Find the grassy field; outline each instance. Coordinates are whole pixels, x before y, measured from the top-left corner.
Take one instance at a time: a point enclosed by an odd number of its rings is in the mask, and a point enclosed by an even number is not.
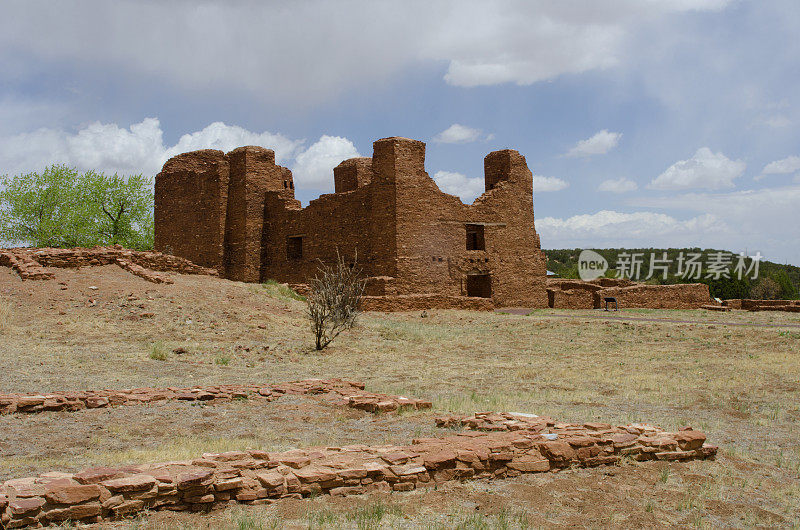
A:
[[[436,435],[432,416],[442,412],[507,411],[530,412],[567,421],[646,422],[670,429],[691,424],[722,448],[716,462],[652,463],[545,474],[504,481],[467,483],[408,494],[341,499],[324,498],[226,510],[206,516],[156,513],[109,527],[165,528],[390,527],[472,528],[654,526],[800,526],[800,398],[800,315],[791,313],[628,310],[622,316],[688,320],[694,323],[611,321],[588,318],[593,312],[538,310],[527,316],[455,311],[363,315],[357,327],[316,353],[301,302],[278,285],[248,285],[205,277],[175,276],[175,285],[152,285],[111,266],[74,271],[58,270],[55,282],[22,282],[8,269],[0,267],[0,391],[14,392],[249,382],[278,382],[311,377],[339,377],[366,382],[367,389],[432,399],[434,412],[372,416],[358,411],[337,409],[311,399],[285,398],[271,403],[240,401],[207,406],[171,402],[90,411],[0,416],[0,480],[53,470],[76,470],[86,465],[167,460],[198,455],[202,452],[246,448],[280,449],[320,444],[403,443],[418,435]],[[733,326],[729,323],[770,324],[774,327]]]

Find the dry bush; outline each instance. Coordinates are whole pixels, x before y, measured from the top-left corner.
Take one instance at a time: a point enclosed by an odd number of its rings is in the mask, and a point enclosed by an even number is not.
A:
[[[780,298],[781,288],[779,284],[772,279],[767,277],[764,277],[759,280],[757,284],[752,287],[750,295],[754,299],[769,300],[778,299]]]
[[[13,313],[13,307],[10,301],[6,298],[0,297],[0,336],[8,333],[10,329],[11,325],[11,321]]]
[[[322,350],[343,331],[352,327],[359,312],[359,307],[366,283],[355,260],[352,264],[348,264],[337,251],[337,262],[333,265],[322,265],[319,269],[318,274],[310,281],[310,292],[307,298],[307,315],[311,322],[315,340],[315,346],[317,350]]]

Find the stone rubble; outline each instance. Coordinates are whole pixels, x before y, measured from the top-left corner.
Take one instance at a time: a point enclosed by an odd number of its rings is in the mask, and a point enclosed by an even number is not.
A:
[[[283,395],[319,395],[333,404],[343,405],[371,412],[388,412],[405,408],[424,409],[432,407],[429,401],[364,391],[365,384],[337,379],[308,379],[299,381],[267,385],[250,384],[202,386],[183,388],[172,387],[164,388],[144,388],[113,390],[62,391],[37,394],[20,394],[0,393],[0,414],[23,413],[35,413],[49,411],[75,411],[127,404],[146,403],[168,400],[197,401],[209,402],[222,400],[256,398],[271,401]]]
[[[579,467],[615,464],[621,459],[670,461],[714,458],[718,448],[705,444],[705,434],[687,427],[677,432],[666,432],[644,423],[615,427],[604,423],[568,424],[533,415],[482,413],[467,417],[442,417],[436,423],[444,427],[463,425],[473,429],[437,438],[414,439],[410,445],[316,447],[278,452],[252,450],[205,454],[193,460],[123,467],[92,467],[75,474],[52,472],[35,477],[7,480],[0,488],[0,527],[9,529],[68,521],[88,523],[125,518],[143,510],[206,511],[237,503],[264,504],[283,498],[301,498],[323,494],[342,496],[375,492],[408,491],[456,480],[495,479]]]

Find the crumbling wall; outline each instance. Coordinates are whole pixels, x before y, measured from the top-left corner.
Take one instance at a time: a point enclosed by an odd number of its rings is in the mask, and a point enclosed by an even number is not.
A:
[[[154,249],[185,258],[201,266],[221,270],[224,258],[224,239],[229,173],[229,165],[225,153],[217,150],[201,150],[175,156],[166,162],[161,172],[156,176],[155,187]]]
[[[272,279],[289,283],[305,283],[317,274],[321,263],[334,263],[339,255],[349,262],[357,261],[366,276],[374,276],[386,256],[373,252],[372,235],[383,227],[373,227],[371,216],[372,195],[370,188],[360,188],[347,193],[323,195],[302,209],[297,201],[286,199],[273,192],[267,194],[265,207],[263,280]],[[302,256],[293,258],[288,254],[290,238],[299,238]]]
[[[768,300],[742,299],[738,301],[739,308],[751,311],[771,311],[800,312],[800,300]],[[725,301],[729,303],[734,301]]]
[[[704,284],[695,283],[694,284],[657,285],[640,284],[628,287],[617,287],[607,288],[597,292],[601,300],[605,297],[613,297],[617,299],[620,308],[686,309],[698,309],[712,301],[708,286]]]
[[[195,211],[185,208],[157,214],[159,248],[172,248],[179,255],[193,255],[207,262],[214,258],[225,278],[253,282],[269,279],[290,283],[306,283],[317,272],[320,262],[332,263],[339,254],[351,262],[357,260],[368,277],[367,294],[378,296],[427,295],[431,301],[451,300],[457,297],[484,297],[501,306],[547,307],[544,258],[534,226],[532,175],[523,156],[512,150],[495,151],[485,157],[484,168],[487,191],[471,205],[465,205],[457,197],[441,192],[425,170],[425,143],[395,136],[375,141],[373,158],[363,157],[344,161],[334,169],[335,193],[322,196],[303,209],[295,199],[290,171],[275,164],[273,151],[255,147],[239,148],[225,155],[218,151],[187,153],[169,161],[157,178],[157,210],[197,202],[204,206]],[[214,227],[212,235],[201,232],[205,237],[184,236],[187,230],[206,221]],[[470,246],[470,231],[480,234],[480,245]],[[205,205],[225,205],[216,215],[209,214]],[[173,246],[171,238],[188,237],[193,240]]]
[[[593,309],[599,307],[598,299],[593,291],[588,289],[578,288],[580,289],[547,289],[549,307],[557,309]]]
[[[275,156],[273,151],[260,147],[249,146],[237,148],[226,155],[230,162],[230,180],[227,205],[227,221],[225,233],[226,250],[224,267],[225,277],[233,280],[249,282],[261,282],[262,272],[265,251],[262,246],[265,233],[264,228],[265,204],[267,192],[274,192],[279,196],[287,200],[294,200],[294,186],[290,169],[275,165]]]
[[[484,276],[489,284],[490,297],[497,306],[511,306],[546,307],[544,256],[541,251],[533,220],[532,176],[523,157],[515,151],[508,150],[491,153],[485,158],[485,171],[494,185],[471,205],[465,205],[457,197],[442,193],[424,170],[425,143],[403,138],[389,138],[375,142],[375,159],[384,158],[395,163],[385,163],[386,172],[376,171],[376,179],[382,179],[395,185],[397,230],[396,240],[397,256],[396,289],[398,293],[438,293],[450,296],[468,296],[470,276]],[[467,249],[467,225],[481,230],[483,248]]]
[[[199,266],[183,258],[151,251],[136,251],[117,246],[110,247],[76,248],[68,249],[54,248],[16,249],[0,250],[0,266],[9,266],[18,273],[23,280],[43,280],[52,279],[55,275],[46,267],[65,268],[76,268],[107,265],[117,265],[135,275],[154,283],[172,283],[171,279],[155,271],[188,274],[217,275],[217,271]]]

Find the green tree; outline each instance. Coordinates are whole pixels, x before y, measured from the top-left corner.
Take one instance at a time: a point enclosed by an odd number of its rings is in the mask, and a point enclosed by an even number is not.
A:
[[[8,241],[36,246],[77,246],[79,237],[74,227],[79,224],[78,199],[74,183],[80,176],[76,170],[60,165],[52,165],[40,173],[28,173],[9,178],[4,176],[0,185],[0,238]]]
[[[153,248],[153,203],[152,180],[142,175],[133,175],[126,178],[117,175],[107,176],[100,173],[88,172],[82,182],[82,191],[90,210],[89,233],[94,233],[101,244],[120,244],[128,248],[143,249]]]
[[[16,243],[40,247],[45,246],[66,247],[120,244],[126,247],[144,250],[153,247],[153,199],[152,179],[137,175],[127,177],[109,176],[92,171],[83,173],[63,165],[53,165],[40,172],[0,178],[0,239]]]

